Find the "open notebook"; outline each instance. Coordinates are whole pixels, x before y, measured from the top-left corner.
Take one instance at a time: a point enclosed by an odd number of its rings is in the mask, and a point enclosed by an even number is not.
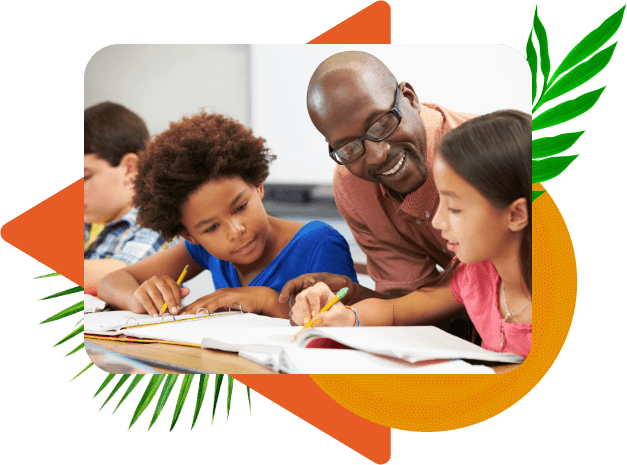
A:
[[[254,361],[288,373],[442,373],[475,373],[483,370],[464,363],[451,363],[447,361],[462,359],[508,363],[520,363],[525,359],[515,354],[491,352],[447,333],[435,327],[422,326],[408,327],[353,327],[337,328],[317,327],[301,332],[296,340],[291,342],[299,327],[292,327],[288,320],[237,312],[198,317],[192,316],[172,322],[171,317],[153,319],[144,315],[137,315],[129,326],[126,312],[106,312],[86,315],[85,333],[89,333],[93,327],[107,328],[110,334],[114,333],[133,340],[162,342],[235,352]],[[435,360],[445,361],[446,366],[435,367],[426,362]],[[97,326],[93,320],[93,316],[106,321]],[[336,349],[343,346],[348,348]]]
[[[135,314],[129,311],[113,311],[109,312],[85,314],[85,329],[86,337],[93,335],[101,337],[123,337],[119,340],[130,340],[128,338],[150,341],[168,342],[178,344],[182,344],[200,347],[203,338],[209,336],[231,330],[238,331],[271,329],[275,331],[286,327],[293,332],[288,320],[268,317],[250,313],[232,312],[224,312],[208,315],[186,315],[176,316],[174,321],[171,315],[154,318],[144,314]]]
[[[103,336],[117,336],[123,334],[123,328],[142,327],[148,325],[164,324],[173,322],[172,316],[168,315],[154,318],[147,314],[137,314],[131,311],[104,311],[106,312],[86,313],[84,317],[84,333]],[[203,315],[183,315],[175,317],[177,322],[193,319],[207,318],[207,314]]]
[[[331,374],[472,374],[495,373],[492,369],[484,366],[472,365],[459,359],[481,360],[508,363],[520,363],[525,359],[515,354],[491,352],[449,334],[436,327],[413,327],[312,328],[304,332],[292,343],[296,328],[228,330],[203,338],[201,347],[231,351],[236,351],[243,357],[286,373]],[[339,345],[354,349],[314,348],[307,347],[327,347]]]

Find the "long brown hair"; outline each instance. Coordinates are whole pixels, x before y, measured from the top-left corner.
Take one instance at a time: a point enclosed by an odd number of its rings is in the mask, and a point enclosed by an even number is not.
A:
[[[481,193],[495,208],[503,209],[519,198],[526,198],[529,220],[524,232],[520,250],[521,266],[521,274],[530,293],[532,292],[532,201],[531,197],[532,161],[532,118],[529,114],[515,110],[501,110],[469,120],[448,133],[442,140],[439,153],[449,167]],[[434,284],[440,285],[447,281],[460,262],[456,258]]]

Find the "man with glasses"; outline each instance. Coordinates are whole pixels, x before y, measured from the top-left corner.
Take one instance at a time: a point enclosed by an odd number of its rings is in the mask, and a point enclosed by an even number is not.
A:
[[[358,243],[367,256],[368,273],[376,283],[376,292],[356,284],[345,277],[327,274],[308,274],[287,282],[279,298],[284,301],[317,282],[325,282],[334,292],[347,285],[349,292],[342,302],[349,304],[368,298],[394,298],[414,291],[438,275],[436,264],[446,268],[453,257],[446,249],[446,242],[431,224],[438,205],[438,196],[430,169],[438,145],[444,134],[474,116],[450,111],[438,105],[420,103],[412,86],[406,82],[399,83],[386,66],[375,57],[363,52],[342,52],[328,58],[317,67],[310,81],[307,96],[307,106],[312,122],[329,144],[329,154],[337,164],[333,181],[335,201]]]

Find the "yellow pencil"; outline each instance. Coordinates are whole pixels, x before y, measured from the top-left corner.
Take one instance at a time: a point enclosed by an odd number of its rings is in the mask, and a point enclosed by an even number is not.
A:
[[[326,312],[328,310],[336,303],[341,299],[346,296],[349,288],[346,287],[339,290],[335,297],[330,301],[320,310],[319,314]],[[312,319],[307,322],[297,333],[292,340],[292,342],[295,341],[299,334],[305,329],[310,328],[313,324],[314,316]]]
[[[184,269],[179,277],[177,281],[177,286],[180,286],[188,270],[189,266],[190,265],[186,265]],[[159,315],[162,315],[163,314],[167,307],[167,303],[164,303],[159,313]]]

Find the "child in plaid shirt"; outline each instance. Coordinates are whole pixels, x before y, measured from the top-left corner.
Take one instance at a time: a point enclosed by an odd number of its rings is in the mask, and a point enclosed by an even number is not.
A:
[[[86,292],[94,294],[99,281],[108,273],[136,262],[164,248],[165,242],[157,232],[139,226],[136,221],[138,211],[133,206],[133,181],[137,172],[138,152],[144,149],[149,133],[143,120],[137,115],[119,104],[104,102],[85,109],[84,117],[84,276]]]

